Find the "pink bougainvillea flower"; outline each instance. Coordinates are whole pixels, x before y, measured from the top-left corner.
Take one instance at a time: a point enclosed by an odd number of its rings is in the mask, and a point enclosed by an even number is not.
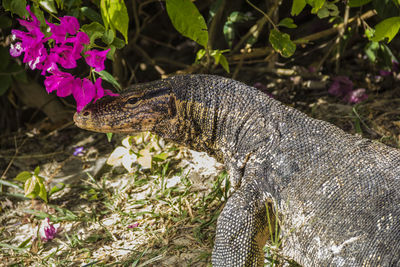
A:
[[[366,89],[364,88],[359,88],[357,89],[352,91],[347,94],[344,98],[345,101],[350,104],[355,104],[361,102],[369,97],[368,96],[366,93]]]
[[[52,73],[57,70],[58,70],[58,66],[57,64],[60,60],[60,58],[58,54],[56,53],[50,53],[47,57],[42,66],[38,68],[42,70],[41,75],[45,75],[46,73],[47,72]]]
[[[85,78],[82,81],[81,87],[75,87],[73,94],[77,104],[77,111],[79,112],[89,103],[90,103],[95,96],[95,87],[93,83],[89,80]]]
[[[84,46],[82,45],[91,43],[90,42],[90,40],[87,34],[83,32],[78,32],[76,36],[67,38],[66,42],[71,43],[72,47],[73,47],[72,52],[72,56],[76,59],[82,58],[81,57],[81,51],[82,53]]]
[[[53,53],[57,53],[59,57],[58,63],[63,67],[67,69],[71,69],[76,67],[77,65],[76,60],[80,58],[81,56],[82,55],[73,53],[73,48],[74,47],[63,44],[51,48],[53,49],[49,50]]]
[[[74,17],[69,16],[65,16],[60,18],[60,24],[55,24],[47,22],[46,21],[47,24],[50,28],[50,32],[52,33],[51,38],[55,40],[57,44],[58,43],[65,43],[67,39],[67,33],[71,35],[75,35],[79,29],[80,27],[78,20]]]
[[[107,53],[111,50],[109,49],[103,51],[95,50],[90,50],[85,52],[86,55],[88,55],[85,59],[88,65],[95,68],[96,71],[99,72],[105,69],[104,62],[106,58]]]
[[[100,76],[96,81],[95,83],[96,95],[94,98],[94,102],[101,98],[105,95],[114,96],[119,96],[119,94],[114,93],[110,90],[106,89],[103,88],[101,84],[102,83],[102,79]]]
[[[100,76],[98,79],[97,77],[95,84],[96,94],[94,100],[95,103],[96,101],[104,96],[104,89],[101,84],[102,83],[102,79]]]
[[[18,19],[19,23],[29,31],[26,32],[18,30],[12,30],[13,39],[18,39],[22,41],[20,42],[10,48],[10,54],[13,56],[18,56],[23,52],[25,53],[23,61],[24,63],[28,63],[31,69],[35,69],[38,65],[38,64],[43,62],[46,58],[47,52],[44,46],[44,42],[48,40],[44,38],[44,35],[40,29],[40,21],[36,17],[30,10],[29,6],[26,8],[31,16],[31,21]]]
[[[60,18],[60,26],[64,28],[65,32],[69,33],[71,35],[75,35],[79,29],[80,27],[78,20],[76,17],[68,16],[64,16]]]
[[[73,83],[74,77],[74,76],[69,73],[64,72],[57,70],[55,70],[51,76],[47,76],[44,82],[47,92],[50,93],[56,90],[57,90],[57,95],[62,96],[67,96],[71,94],[73,90],[71,90],[68,85],[67,88],[63,88],[63,86]],[[61,95],[58,94],[58,91],[60,91]]]
[[[95,84],[86,79],[77,78],[71,74],[60,70],[59,65],[63,68],[70,69],[77,67],[77,60],[81,58],[84,45],[90,44],[90,38],[86,33],[79,31],[80,27],[78,20],[74,17],[68,16],[60,17],[60,24],[46,23],[49,27],[52,34],[50,37],[46,37],[40,30],[40,22],[34,14],[30,10],[30,6],[26,6],[31,18],[30,20],[19,20],[20,24],[25,27],[28,31],[12,30],[13,38],[21,41],[10,45],[10,54],[15,57],[24,54],[23,62],[28,64],[31,69],[40,69],[42,75],[50,74],[45,79],[44,83],[48,93],[56,91],[58,97],[65,97],[72,94],[77,103],[77,112],[94,99],[95,101],[105,95],[118,96],[109,90],[105,90],[101,85],[102,79],[98,78]],[[105,70],[104,63],[106,56],[110,49],[105,51],[93,50],[85,52],[87,56],[85,59],[88,65],[92,67],[97,71]],[[44,44],[52,38],[55,43],[51,44],[48,52]]]
[[[10,46],[10,55],[14,57],[17,57],[21,55],[23,51],[22,44],[21,42],[16,42],[18,43],[12,44]]]
[[[28,31],[32,31],[34,29],[39,27],[40,26],[40,22],[31,10],[29,5],[27,5],[26,8],[31,17],[31,21],[18,19],[19,23],[23,26],[27,28]]]

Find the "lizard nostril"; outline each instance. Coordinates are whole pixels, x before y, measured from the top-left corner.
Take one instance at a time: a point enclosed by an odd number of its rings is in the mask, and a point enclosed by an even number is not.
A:
[[[85,111],[83,114],[83,116],[87,116],[91,113],[89,111]]]

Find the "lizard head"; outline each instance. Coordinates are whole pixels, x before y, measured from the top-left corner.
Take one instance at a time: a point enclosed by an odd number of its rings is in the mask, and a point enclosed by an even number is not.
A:
[[[167,83],[155,82],[132,86],[134,87],[117,97],[113,97],[107,96],[85,107],[81,112],[74,115],[75,124],[79,127],[84,129],[98,132],[129,133],[135,133],[145,131],[150,131],[157,132],[157,129],[169,123],[167,122],[174,118],[176,114],[175,100]]]

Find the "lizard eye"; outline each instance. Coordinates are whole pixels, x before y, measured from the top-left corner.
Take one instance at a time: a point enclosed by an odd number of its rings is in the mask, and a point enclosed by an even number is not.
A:
[[[138,98],[135,97],[133,98],[128,99],[126,103],[133,105],[137,103],[138,102]]]

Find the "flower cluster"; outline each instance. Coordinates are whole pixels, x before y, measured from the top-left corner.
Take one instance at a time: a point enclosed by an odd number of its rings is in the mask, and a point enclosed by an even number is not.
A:
[[[74,17],[66,16],[60,18],[60,24],[55,24],[46,22],[52,35],[48,38],[40,29],[40,22],[27,5],[27,10],[31,16],[31,20],[18,20],[20,24],[26,28],[28,32],[17,30],[12,30],[13,38],[21,41],[11,45],[10,53],[13,57],[17,57],[24,53],[23,62],[28,64],[31,69],[40,69],[42,75],[46,76],[44,83],[48,94],[56,90],[59,97],[65,97],[72,94],[77,103],[77,112],[81,111],[84,107],[94,99],[94,101],[106,95],[117,96],[109,90],[104,89],[101,84],[103,79],[97,78],[95,83],[86,78],[81,79],[61,70],[59,66],[65,69],[74,69],[77,65],[77,60],[81,58],[84,50],[84,45],[90,45],[90,39],[86,33],[79,31],[80,27],[78,20]],[[104,70],[104,62],[109,49],[104,51],[94,50],[89,50],[84,53],[86,55],[85,60],[87,64],[98,72]],[[46,49],[45,44],[51,44],[50,49]]]

